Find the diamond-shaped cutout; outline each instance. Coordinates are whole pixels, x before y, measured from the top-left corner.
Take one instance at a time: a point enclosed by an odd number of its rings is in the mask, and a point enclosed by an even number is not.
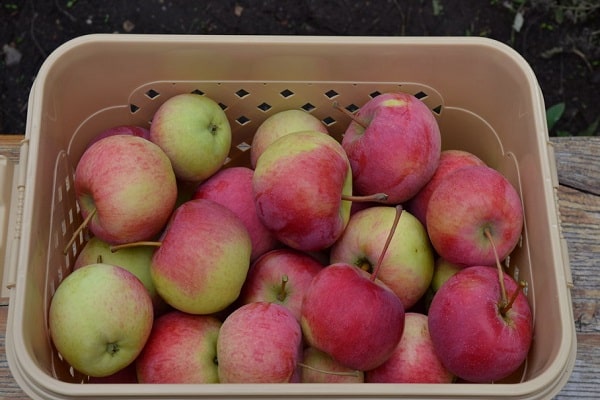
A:
[[[280,92],[281,96],[285,98],[286,98],[290,97],[294,95],[294,92],[288,89],[284,89],[284,90]]]
[[[241,89],[235,92],[235,93],[239,98],[243,98],[249,95],[250,93],[243,89]]]
[[[338,96],[338,93],[334,90],[330,90],[326,92],[325,91],[325,95],[330,99],[332,99]]]
[[[250,122],[250,119],[245,116],[242,115],[236,119],[236,122],[241,125],[244,125]]]
[[[148,98],[153,99],[159,96],[160,94],[160,93],[153,89],[149,89],[145,94]]]
[[[206,94],[204,92],[198,89],[193,90],[191,93],[193,94],[202,95]]]
[[[327,117],[325,117],[322,121],[326,126],[330,126],[336,123],[336,120],[333,118],[329,116]]]
[[[305,103],[305,104],[301,106],[301,110],[302,109],[307,112],[310,112],[316,108],[313,104],[309,103]]]
[[[414,94],[414,96],[418,99],[423,99],[427,97],[428,97],[427,93],[423,92],[424,91],[420,91]]]
[[[273,107],[269,104],[265,102],[263,102],[257,106],[257,108],[264,112],[265,112],[272,108]]]
[[[228,106],[220,102],[218,103],[220,107],[223,111],[227,110]]]
[[[245,142],[242,142],[236,146],[240,151],[244,152],[250,149],[251,147],[251,145]]]
[[[359,107],[353,103],[345,107],[349,112],[353,113],[359,109]]]
[[[380,95],[382,93],[378,91],[373,91],[375,92],[372,92],[368,95],[372,98],[374,98]]]
[[[130,112],[132,113],[136,113],[140,108],[140,107],[132,103],[131,105],[130,103]]]

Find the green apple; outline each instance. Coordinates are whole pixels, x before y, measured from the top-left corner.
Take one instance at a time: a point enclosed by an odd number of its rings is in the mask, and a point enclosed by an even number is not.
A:
[[[382,261],[381,268],[377,277],[391,288],[402,301],[405,308],[409,309],[424,295],[430,285],[434,268],[434,253],[425,228],[419,220],[407,211],[403,211],[389,246]],[[330,257],[330,263],[338,263],[343,262],[354,265],[370,272],[377,263],[379,259],[396,215],[395,207],[385,206],[374,206],[358,211],[352,215],[344,232],[340,238],[332,247]]]
[[[318,118],[311,114],[300,109],[290,109],[277,112],[271,115],[260,124],[255,133],[252,140],[252,146],[250,151],[252,168],[256,167],[257,160],[268,146],[277,139],[283,136],[294,132],[312,130],[328,134],[327,127]]]
[[[92,377],[104,377],[116,373],[133,362],[142,350],[151,332],[154,314],[152,301],[146,289],[138,278],[130,272],[120,267],[102,263],[96,263],[75,270],[60,283],[52,297],[49,312],[49,326],[51,338],[57,350],[74,369]]]
[[[115,251],[111,251],[111,244],[102,240],[97,237],[92,237],[84,246],[78,256],[73,267],[75,270],[87,265],[101,262],[108,264],[116,265],[126,269],[134,274],[144,285],[148,291],[155,307],[155,312],[164,308],[165,304],[158,294],[150,275],[150,267],[155,248],[151,246],[140,246],[128,247]]]
[[[150,140],[163,149],[170,159],[177,178],[182,181],[195,182],[203,181],[222,167],[230,150],[232,137],[230,124],[225,113],[216,101],[206,96],[188,93],[184,93],[172,97],[165,101],[154,114],[150,130]]]

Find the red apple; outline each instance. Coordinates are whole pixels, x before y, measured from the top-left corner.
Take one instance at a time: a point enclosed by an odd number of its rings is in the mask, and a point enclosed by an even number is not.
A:
[[[216,358],[216,348],[221,322],[215,317],[203,315],[192,315],[175,310],[156,318],[151,333],[145,346],[135,363],[139,383],[218,383],[219,379]]]
[[[351,202],[342,200],[343,195],[352,195],[352,172],[346,155],[340,144],[330,136],[316,131],[293,132],[281,137],[268,146],[258,160],[253,179],[253,187],[258,216],[266,227],[283,243],[292,248],[303,251],[317,251],[331,246],[341,235],[348,222]]]
[[[438,125],[432,113],[425,104],[414,96],[406,93],[384,93],[370,100],[359,109],[355,115],[357,122],[351,122],[344,134],[342,144],[348,155],[353,170],[353,185],[357,194],[364,195],[381,192],[388,194],[388,202],[392,204],[402,203],[415,195],[433,175],[438,164],[441,150],[441,137]]]
[[[444,180],[447,175],[462,167],[477,165],[486,165],[483,161],[475,155],[467,151],[450,149],[442,151],[440,155],[439,163],[432,178],[428,182],[420,191],[407,202],[405,206],[407,211],[411,213],[426,226],[426,212],[430,197],[439,184]]]
[[[523,225],[523,211],[519,194],[507,179],[498,171],[486,166],[472,166],[461,168],[446,176],[433,193],[430,198],[426,216],[427,230],[432,244],[439,255],[451,263],[466,265],[494,265],[496,258],[494,251],[494,246],[499,259],[503,260],[518,244]]]
[[[224,321],[220,331],[217,343],[217,352],[219,377],[222,383],[281,383],[290,382],[295,375],[297,364],[300,359],[302,350],[302,333],[299,323],[288,308],[275,303],[261,302],[245,304],[232,312]]]
[[[149,140],[150,131],[144,127],[133,125],[118,125],[109,128],[102,131],[92,138],[87,147],[91,146],[94,143],[106,137],[116,135],[129,135],[141,137],[145,139]]]
[[[94,235],[111,244],[132,242],[154,238],[162,229],[168,220],[174,208],[177,195],[177,186],[175,176],[168,157],[157,145],[145,139],[131,135],[114,135],[100,140],[88,148],[83,154],[76,167],[74,181],[75,191],[84,219],[91,218],[88,223],[88,227]]]
[[[441,362],[433,346],[428,327],[428,317],[423,314],[410,312],[405,314],[405,324],[402,338],[388,360],[380,366],[366,373],[365,381],[369,383],[453,383],[454,375],[447,370]]]
[[[230,209],[210,200],[198,199],[187,201],[175,210],[160,239],[160,247],[155,251],[152,261],[150,271],[157,292],[171,306],[181,311],[193,314],[211,314],[223,310],[235,301],[239,295],[250,265],[251,241],[247,230],[239,218]]]
[[[447,280],[434,296],[428,313],[430,334],[435,350],[445,367],[461,379],[471,382],[493,382],[506,377],[519,368],[526,358],[532,341],[533,329],[532,313],[528,302],[519,285],[508,274],[503,274],[503,281],[507,296],[507,301],[503,299],[498,270],[492,267],[482,266],[472,266],[458,272]]]
[[[300,314],[304,295],[313,278],[324,266],[314,258],[304,253],[291,249],[284,248],[270,251],[262,256],[252,264],[240,295],[239,302],[243,304],[260,301],[274,302],[283,305],[289,309],[298,320],[300,320]]]
[[[273,235],[263,224],[258,217],[256,210],[252,186],[253,170],[246,167],[232,167],[221,170],[198,186],[192,196],[192,199],[205,199],[212,200],[226,207],[235,213],[245,225],[250,235],[252,243],[252,249],[251,260],[256,260],[259,256],[276,247],[278,243],[276,239]]]
[[[379,280],[371,280],[372,275],[349,264],[338,263],[327,266],[316,275],[306,292],[302,306],[301,323],[304,335],[308,344],[328,354],[344,366],[354,369],[364,371],[375,368],[387,360],[401,338],[404,324],[404,307],[399,298]]]

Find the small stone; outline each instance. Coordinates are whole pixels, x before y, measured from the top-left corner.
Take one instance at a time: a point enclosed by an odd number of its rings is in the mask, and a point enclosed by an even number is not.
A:
[[[22,56],[21,52],[16,49],[16,48],[7,44],[3,44],[3,50],[5,58],[5,64],[8,66],[19,64],[20,60],[21,60]]]
[[[130,32],[135,28],[135,24],[131,21],[129,20],[125,20],[123,23],[123,27],[124,31],[129,33]]]

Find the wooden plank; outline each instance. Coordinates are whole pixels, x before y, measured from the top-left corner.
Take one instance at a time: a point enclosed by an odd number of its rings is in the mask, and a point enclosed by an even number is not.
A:
[[[552,138],[552,142],[554,146],[558,177],[561,185],[568,186],[582,191],[600,195],[600,163],[598,159],[600,156],[600,137],[563,137],[561,138]]]

